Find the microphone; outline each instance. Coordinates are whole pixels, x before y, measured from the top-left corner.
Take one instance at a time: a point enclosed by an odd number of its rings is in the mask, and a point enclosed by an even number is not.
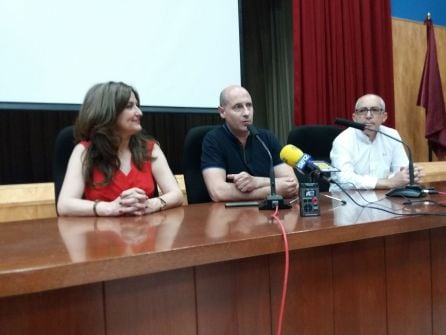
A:
[[[339,172],[340,170],[332,166],[327,162],[319,160],[313,160],[310,155],[302,152],[303,151],[291,144],[286,144],[282,149],[280,153],[280,157],[282,161],[294,168],[298,170],[301,174],[309,174],[310,176],[321,177],[330,183],[330,178],[324,175],[333,172]]]
[[[281,195],[276,194],[275,181],[275,177],[273,159],[270,151],[264,141],[260,138],[258,129],[254,125],[250,124],[247,127],[250,132],[261,144],[267,153],[269,157],[270,163],[270,169],[269,173],[271,194],[267,196],[265,200],[259,203],[259,210],[274,210],[277,206],[281,209],[288,209],[292,207],[290,204],[286,203]]]
[[[379,130],[372,129],[367,127],[363,124],[355,122],[340,118],[336,118],[334,123],[361,130],[367,130],[376,132],[381,134],[404,145],[407,150],[409,162],[409,184],[404,187],[398,188],[393,189],[386,193],[387,196],[399,197],[412,198],[418,198],[424,195],[421,187],[415,183],[415,178],[413,161],[411,152],[410,148],[406,143],[401,140],[397,138],[387,134]]]
[[[343,125],[347,127],[350,127],[361,130],[367,129],[366,128],[365,124],[363,124],[356,122],[340,118],[336,118],[335,120],[335,124]],[[374,129],[369,129],[372,130]]]

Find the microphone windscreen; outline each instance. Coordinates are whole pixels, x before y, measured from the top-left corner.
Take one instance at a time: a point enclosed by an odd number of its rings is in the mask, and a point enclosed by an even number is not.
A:
[[[253,124],[249,124],[247,127],[250,133],[254,136],[255,136],[259,135],[259,131],[258,130]]]
[[[356,129],[363,130],[367,127],[363,124],[355,122],[340,118],[336,118],[335,121],[336,124],[343,125],[349,127],[355,128]]]
[[[287,144],[281,149],[280,156],[281,160],[285,162],[287,164],[293,167],[294,167],[304,154],[303,153],[300,149],[293,145],[289,144]]]

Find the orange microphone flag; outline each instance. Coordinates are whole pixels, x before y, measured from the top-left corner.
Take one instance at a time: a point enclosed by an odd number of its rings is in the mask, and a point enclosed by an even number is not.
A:
[[[433,24],[429,13],[425,23],[427,27],[427,48],[422,78],[417,101],[417,105],[424,107],[426,116],[425,137],[428,141],[429,148],[436,154],[438,158],[442,158],[446,157],[446,126],[445,105],[439,67],[438,63],[435,37]]]

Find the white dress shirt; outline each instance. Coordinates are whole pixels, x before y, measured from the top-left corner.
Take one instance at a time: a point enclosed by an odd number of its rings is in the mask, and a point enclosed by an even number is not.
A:
[[[340,172],[332,173],[331,176],[336,182],[340,183],[343,188],[350,189],[354,188],[359,189],[375,189],[378,179],[385,179],[391,177],[403,167],[408,166],[408,157],[402,144],[382,134],[378,133],[373,141],[360,130],[352,128],[348,128],[338,135],[334,141],[330,155],[332,165],[341,170]],[[379,130],[391,136],[401,140],[399,133],[394,129],[381,125]],[[340,189],[334,184],[330,184],[330,191],[337,191]]]

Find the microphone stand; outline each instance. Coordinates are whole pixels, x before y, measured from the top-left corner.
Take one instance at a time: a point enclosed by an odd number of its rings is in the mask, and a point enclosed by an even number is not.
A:
[[[409,184],[404,187],[395,188],[386,193],[387,196],[397,197],[412,198],[418,198],[424,195],[421,186],[415,183],[414,165],[413,162],[411,151],[408,145],[402,141],[396,138],[378,130],[378,132],[403,144],[407,148],[409,163],[408,167],[409,171]],[[368,129],[373,131],[373,129],[365,128]]]
[[[275,179],[274,168],[271,161],[270,172],[270,180],[271,194],[267,196],[267,198],[259,203],[259,209],[262,210],[275,210],[277,206],[281,209],[288,209],[292,207],[293,206],[288,203],[286,203],[281,195],[276,194],[275,185]]]
[[[275,181],[275,176],[273,163],[273,159],[270,151],[264,142],[260,137],[257,129],[253,125],[249,125],[248,128],[251,132],[261,144],[267,153],[269,157],[270,161],[270,169],[269,174],[271,193],[266,199],[260,202],[258,206],[260,210],[275,210],[277,206],[280,209],[288,209],[293,206],[288,203],[286,203],[281,195],[276,194]]]

